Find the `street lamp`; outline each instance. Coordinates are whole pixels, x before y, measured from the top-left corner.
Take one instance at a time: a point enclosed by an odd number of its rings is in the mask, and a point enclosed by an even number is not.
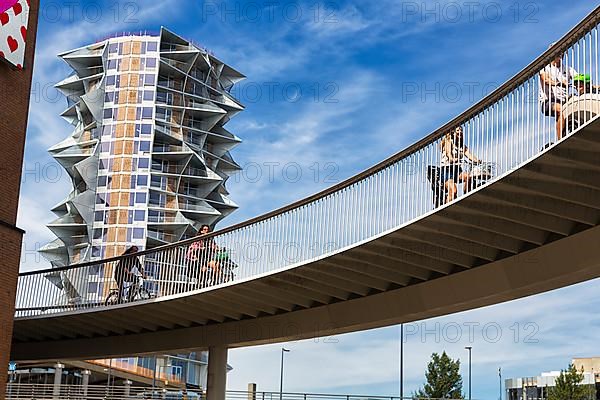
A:
[[[498,370],[499,378],[499,400],[501,400],[503,399],[502,392],[502,373],[501,368],[500,366]]]
[[[401,324],[400,325],[400,376],[400,400],[403,400],[403,395],[404,391],[403,382],[404,376],[403,376],[404,354],[404,349],[403,345],[404,337],[403,331],[404,331],[403,327],[403,323]]]
[[[284,353],[286,352],[290,352],[290,350],[282,347],[281,349],[281,353],[280,378],[280,400],[282,400],[283,388],[283,383],[284,363]]]
[[[471,371],[471,359],[472,346],[466,346],[465,349],[468,350],[469,354],[469,370],[468,368],[469,374],[468,372],[469,378],[469,384],[468,395],[468,399],[471,400],[471,383],[472,381],[471,376],[472,378]]]

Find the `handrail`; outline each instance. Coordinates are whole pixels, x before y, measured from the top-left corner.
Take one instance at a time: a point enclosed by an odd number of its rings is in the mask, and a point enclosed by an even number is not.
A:
[[[192,388],[181,389],[130,385],[113,385],[109,386],[103,385],[63,384],[57,385],[51,384],[23,383],[7,382],[6,400],[27,399],[45,397],[59,399],[65,395],[69,398],[82,399],[111,399],[116,400],[136,398],[138,396],[145,398],[161,399],[166,398],[170,399],[177,398],[204,398],[206,392],[201,388],[196,389]],[[287,400],[426,400],[446,400],[442,398],[422,398],[414,396],[405,396],[401,398],[396,395],[388,395],[341,394],[263,391],[226,390],[225,399],[237,399],[276,400],[281,398]]]
[[[220,285],[234,280],[246,279],[331,255],[335,252],[409,223],[456,199],[460,183],[464,195],[507,174],[542,153],[555,136],[550,121],[567,121],[561,132],[556,122],[556,137],[561,139],[600,114],[600,98],[580,96],[583,92],[571,93],[566,89],[559,102],[570,114],[557,119],[552,116],[551,104],[532,102],[530,98],[541,91],[539,73],[555,58],[565,59],[563,69],[577,67],[581,72],[591,74],[595,84],[600,82],[600,60],[599,41],[600,5],[595,10],[553,46],[511,79],[469,109],[416,143],[368,169],[338,184],[313,195],[270,212],[212,233],[136,253],[137,257],[160,274],[154,282],[173,282],[169,285],[155,286],[157,297]],[[237,278],[231,270],[223,277],[216,260],[217,250],[203,251],[201,259],[190,260],[187,246],[199,241],[214,243],[230,250],[226,255],[275,240],[281,245],[292,244],[299,246],[300,259],[288,257],[285,249],[265,249],[264,253],[275,259],[245,262]],[[51,273],[56,286],[75,293],[78,289],[69,287],[75,279],[81,285],[88,284],[85,268],[103,268],[102,283],[110,282],[116,263],[125,257],[119,256],[64,267],[26,272],[19,275],[19,290],[31,296],[38,296],[27,284],[27,278],[38,279],[37,284],[46,284],[41,277]],[[451,128],[463,128],[463,142],[456,142],[450,137],[441,140]],[[475,162],[489,161],[471,170],[461,167],[463,156]],[[207,283],[205,273],[211,263],[219,277],[212,276]],[[465,151],[467,145],[475,154],[484,155],[482,161]],[[181,285],[181,275],[187,275],[191,285]],[[31,304],[17,304],[17,311],[31,308]],[[315,239],[320,247],[316,251],[310,247]],[[99,299],[87,298],[86,307]],[[581,110],[587,104],[595,110]],[[39,309],[52,308],[45,304],[40,304]],[[426,186],[427,179],[431,184],[431,194]],[[570,101],[573,95],[582,100]],[[434,205],[429,203],[433,193]],[[360,224],[362,229],[358,230],[353,227]],[[463,148],[454,143],[464,143]]]

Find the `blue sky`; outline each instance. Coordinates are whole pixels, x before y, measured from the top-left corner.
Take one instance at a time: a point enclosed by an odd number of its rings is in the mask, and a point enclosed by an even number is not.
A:
[[[230,180],[229,191],[241,208],[221,226],[234,223],[276,208],[347,178],[420,139],[515,74],[595,7],[592,1],[485,2],[439,1],[324,1],[291,2],[282,0],[234,1],[80,1],[60,3],[42,0],[19,218],[19,224],[25,231],[22,271],[47,266],[34,251],[53,237],[43,225],[53,219],[49,209],[67,195],[70,183],[45,150],[69,134],[69,126],[58,115],[67,103],[50,87],[70,73],[55,54],[99,40],[115,32],[157,31],[162,25],[210,49],[218,57],[248,77],[234,92],[247,107],[227,127],[245,141],[232,153],[245,172]],[[425,366],[431,352],[447,350],[452,357],[466,359],[465,345],[473,345],[473,398],[498,398],[498,366],[508,378],[564,368],[573,356],[598,355],[594,333],[599,323],[593,312],[599,305],[597,280],[574,287],[487,308],[414,324],[406,344],[406,394],[422,384]],[[292,351],[287,358],[286,390],[396,395],[398,386],[398,327],[288,344]],[[231,350],[229,388],[242,390],[250,380],[258,383],[259,390],[277,390],[280,345]],[[470,344],[468,325],[471,321],[479,323]],[[435,331],[438,323],[440,336],[420,335],[424,328]],[[499,326],[503,335],[496,341],[489,337]],[[455,342],[457,325],[461,327],[461,339]],[[535,341],[524,338],[533,332]]]

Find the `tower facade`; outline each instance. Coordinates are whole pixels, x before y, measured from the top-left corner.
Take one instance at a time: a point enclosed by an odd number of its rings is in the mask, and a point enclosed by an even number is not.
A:
[[[72,178],[73,190],[66,198],[52,209],[58,217],[47,226],[58,237],[39,250],[55,267],[120,255],[128,246],[135,245],[141,250],[194,236],[202,224],[214,225],[236,209],[237,205],[228,198],[226,183],[229,176],[240,169],[231,156],[229,151],[242,141],[223,126],[244,107],[230,93],[233,85],[244,78],[242,74],[222,62],[209,52],[162,27],[160,34],[145,34],[117,37],[63,53],[59,55],[73,70],[73,74],[55,86],[67,97],[68,108],[60,115],[74,126],[72,135],[48,150]]]

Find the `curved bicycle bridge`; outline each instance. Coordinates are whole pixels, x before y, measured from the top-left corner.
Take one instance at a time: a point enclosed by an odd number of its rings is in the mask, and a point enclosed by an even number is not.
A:
[[[190,240],[138,253],[151,277],[145,283],[155,298],[108,306],[103,303],[117,258],[20,275],[12,350],[12,360],[86,359],[195,348],[234,347],[329,335],[384,326],[447,314],[531,295],[600,276],[600,226],[600,98],[572,96],[564,107],[569,110],[565,137],[557,141],[553,118],[543,116],[537,101],[540,71],[560,54],[564,63],[599,81],[598,27],[600,12],[599,8],[516,76],[473,107],[416,144],[351,179],[315,195],[265,215],[211,234],[212,240],[226,250],[235,267],[235,277],[203,284],[200,263],[185,257]],[[438,175],[442,138],[450,130],[461,125],[469,149],[492,167],[473,171],[473,187],[448,204],[435,205],[447,197]]]

